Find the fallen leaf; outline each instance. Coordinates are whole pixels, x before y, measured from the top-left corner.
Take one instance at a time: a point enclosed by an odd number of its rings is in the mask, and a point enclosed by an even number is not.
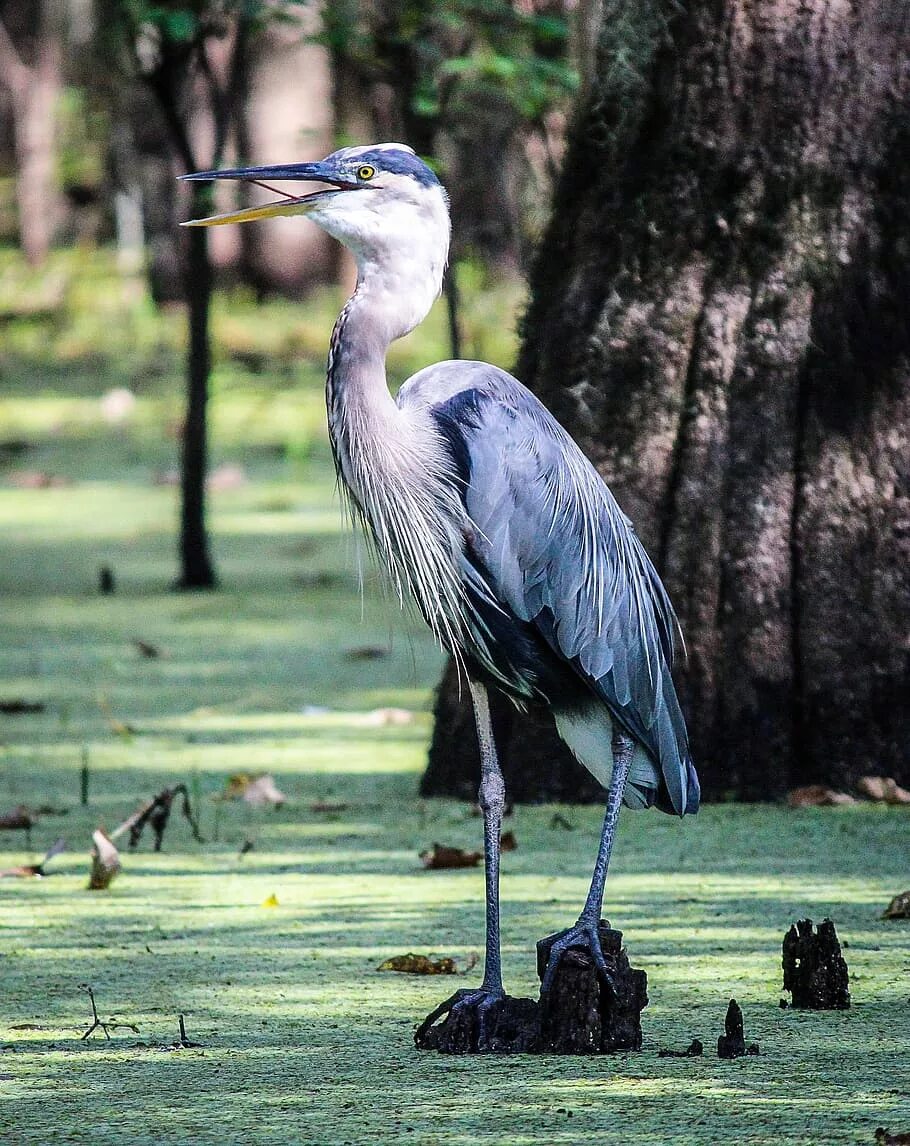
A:
[[[516,837],[514,831],[509,831],[502,834],[500,840],[500,851],[512,851],[516,850],[518,846]]]
[[[886,908],[882,916],[883,919],[901,919],[910,918],[910,889],[895,896],[890,902]]]
[[[65,840],[60,836],[48,850],[40,863],[20,866],[0,871],[0,878],[8,877],[29,878],[44,878],[48,873],[44,870],[49,861],[65,850],[66,846]]]
[[[5,813],[0,814],[0,830],[29,830],[35,825],[35,820],[27,806],[21,804]]]
[[[404,973],[424,975],[457,974],[455,960],[448,956],[434,961],[429,956],[412,953],[408,953],[389,958],[376,967],[379,972],[390,971]]]
[[[121,869],[119,853],[116,847],[108,835],[101,829],[96,829],[93,834],[94,847],[92,851],[92,863],[89,882],[88,886],[90,890],[103,890],[107,889]]]
[[[37,702],[29,701],[19,698],[14,699],[0,700],[0,713],[11,715],[15,715],[34,714],[44,712],[46,705],[42,702]]]
[[[272,776],[268,774],[263,774],[247,784],[242,794],[243,801],[253,806],[271,806],[278,807],[286,803],[286,796],[277,787]]]
[[[262,902],[261,906],[264,908],[275,908],[279,906],[279,901],[276,895],[272,893]]]
[[[254,806],[272,805],[281,806],[286,800],[286,796],[277,787],[272,776],[268,774],[235,773],[229,776],[225,789],[218,798],[222,800],[236,800],[241,799]]]
[[[468,852],[463,849],[434,843],[431,850],[423,851],[419,856],[425,869],[432,870],[474,867],[482,860],[482,853],[478,851]]]
[[[162,655],[162,650],[158,646],[139,638],[134,638],[132,642],[134,646],[142,657],[149,659],[159,659]]]
[[[16,867],[0,870],[0,878],[39,878],[44,874],[41,870],[41,865],[23,865]]]
[[[824,785],[815,784],[796,788],[787,793],[787,802],[790,807],[795,808],[818,806],[833,806],[853,804],[857,802],[854,797],[846,793],[836,791]]]
[[[350,805],[346,803],[314,802],[309,807],[310,812],[319,814],[320,813],[337,814],[348,810]]]
[[[866,776],[861,778],[856,785],[858,791],[872,801],[895,805],[905,805],[910,804],[910,791],[899,786],[893,778],[887,777]]]
[[[345,659],[352,661],[366,661],[382,659],[389,655],[389,649],[378,646],[362,646],[346,650],[344,654]]]

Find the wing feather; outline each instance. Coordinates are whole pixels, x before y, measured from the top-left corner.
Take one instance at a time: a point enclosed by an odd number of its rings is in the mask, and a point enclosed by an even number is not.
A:
[[[470,467],[463,498],[474,529],[473,544],[492,592],[516,617],[535,626],[552,650],[575,669],[630,734],[643,744],[662,772],[668,802],[680,815],[697,807],[698,787],[689,752],[687,734],[670,673],[677,622],[665,590],[632,527],[597,472],[566,433],[532,394],[507,374],[487,368],[481,384],[448,400],[448,409],[438,411],[447,433],[458,433]]]

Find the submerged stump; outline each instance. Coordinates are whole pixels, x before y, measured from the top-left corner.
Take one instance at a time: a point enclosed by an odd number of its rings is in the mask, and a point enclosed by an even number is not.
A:
[[[642,1042],[640,1014],[648,1002],[646,972],[631,968],[627,954],[622,945],[622,933],[601,920],[599,927],[601,945],[613,983],[607,983],[598,971],[594,960],[585,947],[571,948],[562,956],[549,991],[541,997],[541,1040],[543,1052],[561,1054],[593,1054],[640,1049]],[[543,979],[552,945],[559,938],[558,934],[538,941],[538,974]]]
[[[826,918],[815,931],[811,919],[798,920],[785,935],[782,946],[783,988],[791,993],[793,1009],[848,1009],[850,1005],[849,974],[833,922]]]
[[[717,1049],[718,1057],[725,1059],[737,1058],[748,1054],[755,1055],[759,1054],[759,1047],[757,1043],[747,1045],[745,1041],[743,1013],[740,1007],[735,999],[730,999],[725,1019],[725,1033],[718,1038]]]
[[[647,1004],[647,977],[644,971],[632,969],[622,943],[622,933],[602,921],[600,925],[601,943],[612,981],[607,984],[586,947],[569,948],[561,957],[549,990],[537,1001],[507,996],[487,1006],[454,996],[429,1015],[415,1032],[416,1047],[448,1054],[520,1053],[597,1054],[640,1049],[642,1042],[640,1012]],[[560,935],[552,935],[537,943],[538,974],[542,982],[553,943]]]

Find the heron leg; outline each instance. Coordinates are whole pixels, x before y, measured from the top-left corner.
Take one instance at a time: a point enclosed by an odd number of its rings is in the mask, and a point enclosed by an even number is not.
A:
[[[612,740],[613,766],[599,848],[589,891],[584,906],[575,926],[555,938],[550,950],[542,987],[542,994],[549,990],[561,956],[572,947],[587,947],[607,982],[612,986],[612,977],[603,954],[598,930],[601,917],[604,889],[625,787],[635,750],[635,740],[615,728]]]
[[[486,1023],[491,1007],[505,996],[501,969],[499,886],[501,824],[505,801],[505,787],[496,752],[486,688],[478,682],[469,681],[474,710],[481,761],[481,780],[479,790],[479,800],[484,822],[484,839],[486,906],[486,946],[484,976],[480,988],[459,990],[438,1006],[416,1030],[415,1040],[419,1048],[433,1024],[443,1015],[476,1014],[478,1025],[478,1050],[489,1050]]]
[[[481,990],[500,996],[504,994],[501,965],[499,883],[501,826],[505,800],[505,785],[498,761],[492,727],[487,690],[482,684],[471,681],[470,686],[475,716],[481,761],[481,780],[479,790],[479,801],[483,816],[484,830],[486,933],[485,971]]]

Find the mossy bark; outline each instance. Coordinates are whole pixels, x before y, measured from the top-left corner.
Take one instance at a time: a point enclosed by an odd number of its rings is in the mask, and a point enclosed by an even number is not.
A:
[[[677,678],[703,785],[710,797],[774,798],[794,784],[821,781],[847,786],[867,771],[910,780],[905,619],[910,609],[910,184],[910,10],[899,0],[867,5],[808,0],[791,5],[623,0],[604,9],[596,75],[573,132],[549,230],[536,261],[518,371],[597,463],[657,562],[680,616],[688,651]],[[563,796],[578,775],[546,717],[510,721],[521,746],[517,799]],[[473,763],[468,718],[450,677],[443,683],[425,793],[458,791]],[[517,755],[507,733],[504,757]]]

